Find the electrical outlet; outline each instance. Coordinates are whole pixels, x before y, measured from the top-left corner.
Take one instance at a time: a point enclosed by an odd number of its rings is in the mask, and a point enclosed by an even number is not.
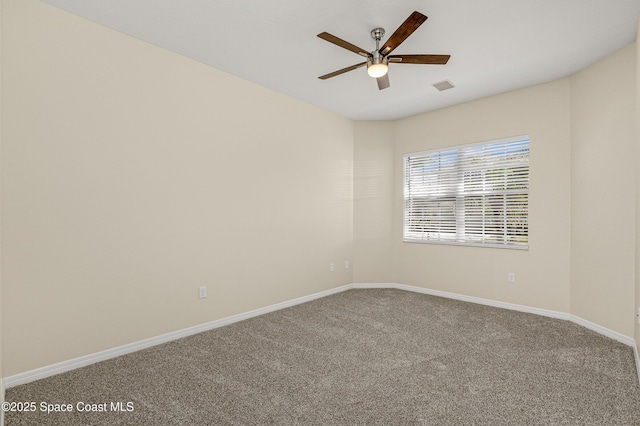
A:
[[[345,261],[344,265],[345,269],[349,269],[350,268],[350,264],[349,260],[345,260]]]
[[[206,286],[202,286],[200,287],[199,288],[199,298],[202,299],[207,297],[207,288]]]
[[[335,265],[334,263],[330,263],[330,272],[334,272],[335,270]]]
[[[507,279],[508,283],[515,283],[516,281],[515,273],[508,273],[507,275]]]
[[[637,313],[638,320],[639,325],[640,323],[640,306],[638,309],[638,315]]]

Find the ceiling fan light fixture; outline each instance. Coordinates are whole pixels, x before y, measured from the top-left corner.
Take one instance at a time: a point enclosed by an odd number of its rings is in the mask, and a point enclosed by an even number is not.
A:
[[[388,70],[388,63],[386,58],[380,59],[380,56],[374,55],[375,56],[367,61],[367,72],[371,77],[376,78],[382,77],[387,74]]]
[[[369,66],[367,70],[367,71],[370,77],[377,78],[384,76],[388,71],[388,66],[384,64],[374,64],[370,66]]]

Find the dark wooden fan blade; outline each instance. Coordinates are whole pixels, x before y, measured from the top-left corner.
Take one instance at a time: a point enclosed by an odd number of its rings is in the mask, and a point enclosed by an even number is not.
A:
[[[383,76],[376,79],[377,81],[378,86],[379,90],[382,90],[387,88],[391,86],[390,85],[388,73]]]
[[[379,50],[379,53],[384,56],[387,55],[396,48],[409,36],[423,23],[427,20],[428,17],[416,11],[414,11],[392,35]]]
[[[338,46],[351,51],[367,58],[372,56],[370,53],[363,49],[350,43],[330,34],[326,32],[322,32],[316,36]]]
[[[367,63],[368,62],[364,62],[354,65],[350,66],[328,74],[318,77],[318,78],[323,80],[342,74],[356,69],[366,65]]]
[[[392,55],[388,56],[388,61],[395,63],[420,64],[446,64],[451,56],[449,55],[420,54],[411,54],[407,55]]]

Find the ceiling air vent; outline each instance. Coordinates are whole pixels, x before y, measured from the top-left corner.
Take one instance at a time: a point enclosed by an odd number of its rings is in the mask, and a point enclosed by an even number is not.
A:
[[[436,89],[440,91],[444,91],[455,87],[455,85],[448,80],[445,80],[434,84],[433,85]]]

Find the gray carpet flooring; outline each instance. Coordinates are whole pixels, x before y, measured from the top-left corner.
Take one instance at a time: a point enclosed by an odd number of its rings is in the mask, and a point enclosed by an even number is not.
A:
[[[392,289],[351,290],[13,388],[7,391],[7,400],[74,404],[73,413],[7,413],[6,425],[260,425],[265,424],[364,425],[640,425],[640,392],[632,348],[566,321]],[[107,412],[88,413],[75,410],[77,403],[107,404]],[[118,402],[133,411],[111,412],[110,402]]]

